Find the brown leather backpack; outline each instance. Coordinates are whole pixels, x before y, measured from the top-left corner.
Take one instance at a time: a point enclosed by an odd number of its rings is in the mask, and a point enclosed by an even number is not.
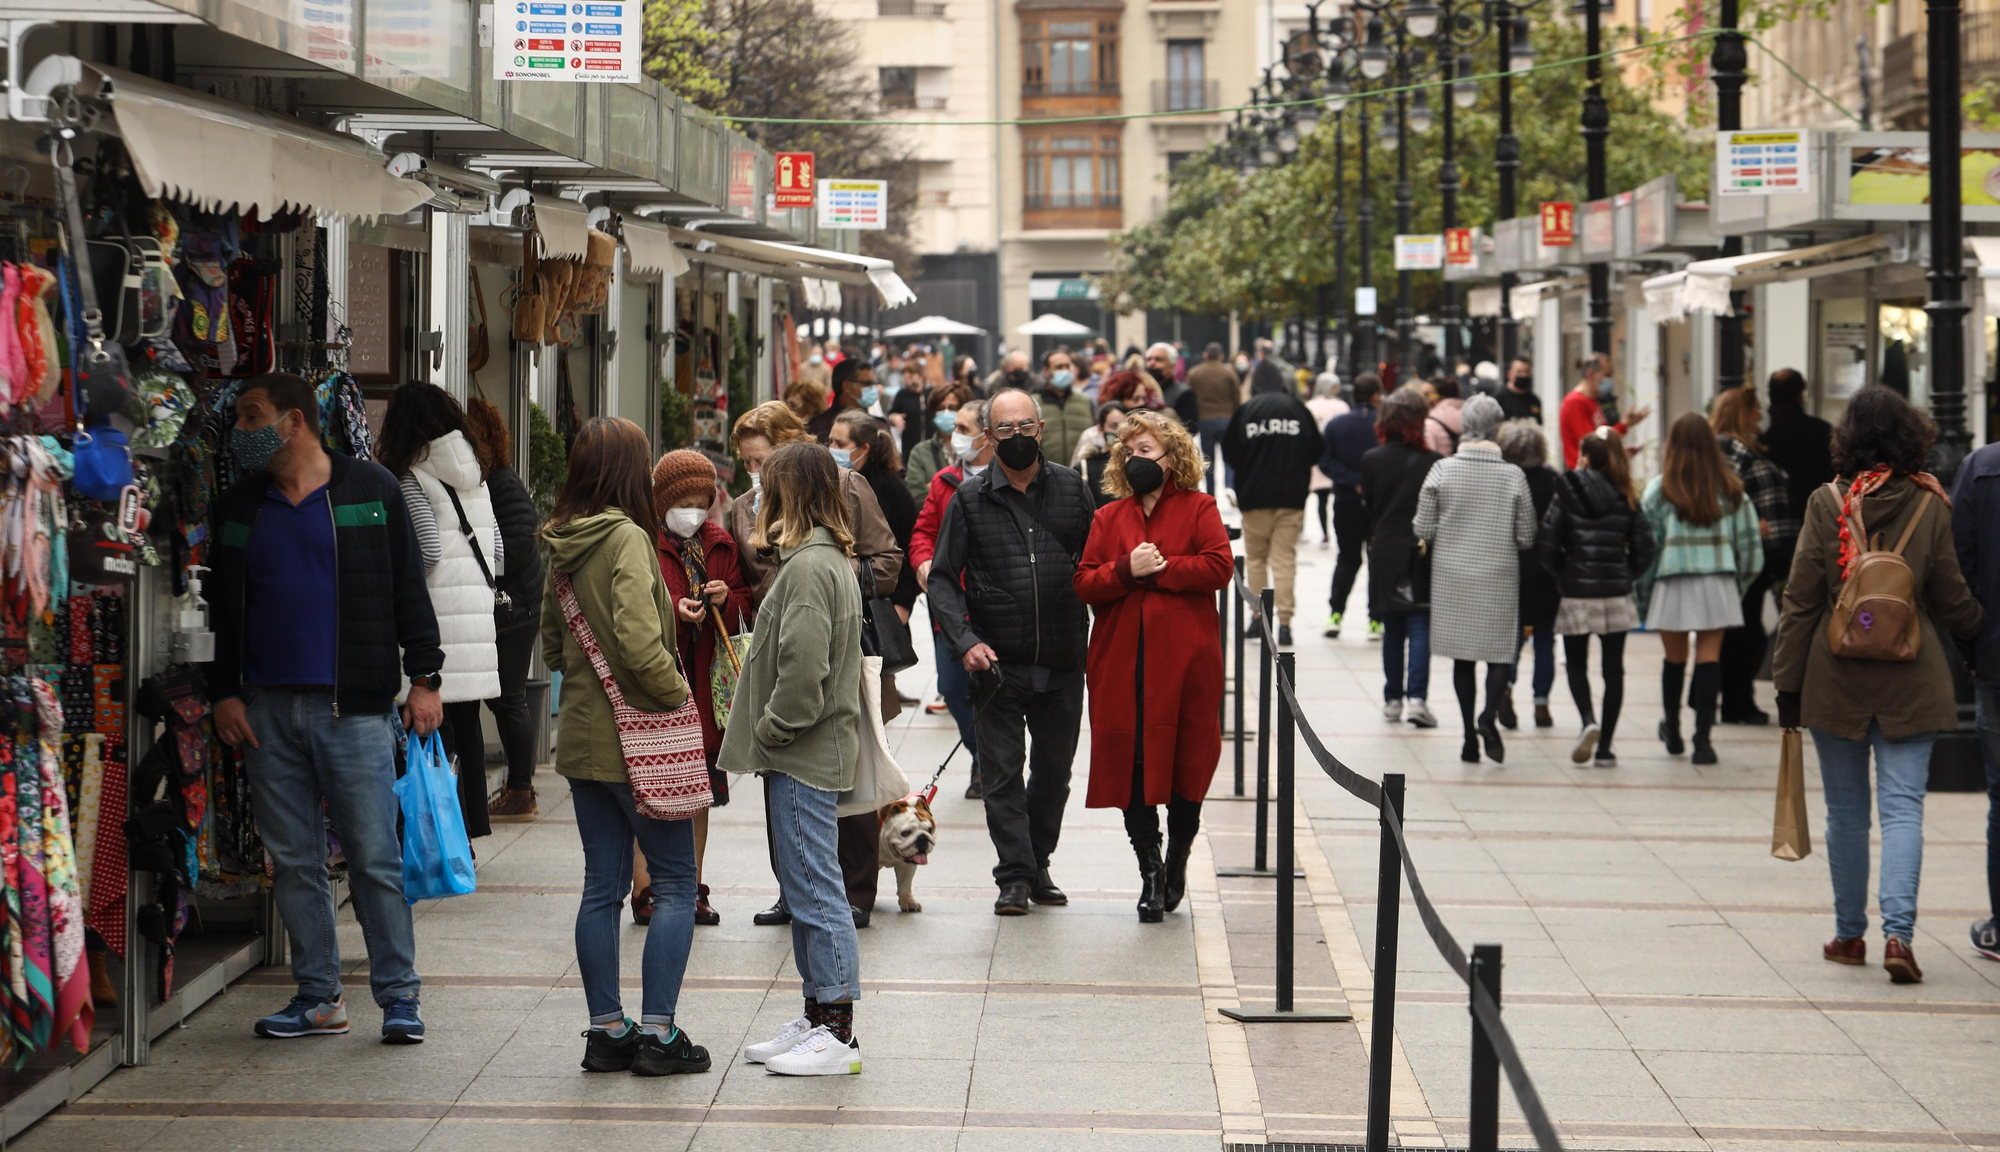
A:
[[[1853,560],[1827,622],[1827,638],[1832,654],[1843,658],[1911,662],[1920,652],[1921,620],[1914,598],[1914,576],[1903,553],[1932,500],[1925,492],[1893,550],[1882,550],[1880,537],[1869,542],[1862,519],[1861,501],[1857,499],[1848,518],[1849,538],[1861,549]],[[1838,506],[1841,495],[1837,485],[1830,485]]]

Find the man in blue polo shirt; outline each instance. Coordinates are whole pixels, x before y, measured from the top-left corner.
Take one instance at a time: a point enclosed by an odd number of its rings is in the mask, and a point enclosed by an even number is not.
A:
[[[297,376],[273,374],[252,378],[239,395],[229,451],[245,477],[217,503],[218,540],[212,556],[217,657],[208,671],[217,733],[244,752],[258,828],[274,863],[274,896],[289,935],[297,993],[285,1009],[257,1021],[257,1035],[280,1038],[347,1032],[333,905],[327,880],[324,814],[330,814],[348,862],[354,904],[368,950],[373,994],[384,1013],[383,1042],[421,1043],[413,923],[403,893],[392,711],[405,673],[412,685],[402,712],[409,729],[426,736],[440,724],[439,673],[444,660],[415,536],[394,477],[380,465],[328,454],[322,446],[315,389]]]

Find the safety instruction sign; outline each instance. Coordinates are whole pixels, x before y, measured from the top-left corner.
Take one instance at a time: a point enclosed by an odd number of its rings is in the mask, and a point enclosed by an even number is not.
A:
[[[643,0],[502,0],[494,6],[493,27],[494,78],[502,80],[589,82],[629,82],[641,79],[640,51],[643,35]]]
[[[1422,234],[1418,235],[1395,235],[1394,240],[1394,270],[1435,270],[1443,267],[1445,243],[1442,234]]]
[[[775,157],[774,206],[779,209],[812,208],[816,201],[815,191],[814,152],[778,152]]]
[[[1717,133],[1718,177],[1715,190],[1718,196],[1739,196],[1807,193],[1811,191],[1807,155],[1807,133],[1795,131],[1725,131]]]
[[[818,226],[822,228],[844,228],[866,230],[885,230],[887,213],[887,182],[882,180],[826,179],[817,182]]]
[[[1573,202],[1543,202],[1540,206],[1540,239],[1542,247],[1570,247],[1575,245],[1575,206]]]
[[[1475,242],[1475,228],[1452,228],[1445,231],[1445,241],[1446,263],[1453,265],[1471,265],[1476,263]]]

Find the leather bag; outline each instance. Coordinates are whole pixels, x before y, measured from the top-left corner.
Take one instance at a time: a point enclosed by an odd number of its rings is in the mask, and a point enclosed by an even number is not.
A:
[[[1914,601],[1915,578],[1903,554],[1933,499],[1925,492],[1893,550],[1882,550],[1880,536],[1870,543],[1865,533],[1860,498],[1855,498],[1846,517],[1849,539],[1859,543],[1860,550],[1849,565],[1838,596],[1828,616],[1827,637],[1831,653],[1841,658],[1907,662],[1917,658],[1921,641],[1921,618]]]

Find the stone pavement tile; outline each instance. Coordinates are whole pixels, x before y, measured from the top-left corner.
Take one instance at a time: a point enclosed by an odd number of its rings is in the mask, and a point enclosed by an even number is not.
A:
[[[1212,1069],[1204,1064],[1113,1064],[1081,1059],[1002,1059],[982,1058],[972,1069],[971,1094],[966,1098],[971,1109],[1004,1112],[1034,1111],[1087,1113],[1094,1111],[1167,1112],[1210,1113],[1218,1108]]]
[[[797,1146],[806,1143],[817,1152],[875,1152],[892,1141],[899,1152],[952,1152],[958,1137],[957,1127],[872,1127],[860,1125],[816,1125],[808,1131],[795,1127],[720,1124],[710,1123],[699,1128],[688,1147],[690,1152],[769,1152],[774,1148]]]
[[[1193,996],[1157,1002],[1118,997],[1087,997],[1047,998],[1002,995],[988,997],[976,1021],[978,1059],[1017,1058],[1020,1054],[1041,1051],[1087,1053],[1093,1059],[1119,1063],[1195,1063],[1207,1068],[1209,1058],[1201,1001]],[[928,1032],[934,1023],[917,1014]],[[1143,1019],[1143,1025],[1135,1031],[1135,1019]]]
[[[478,1065],[469,1061],[443,1059],[430,1044],[399,1049],[411,1057],[400,1061],[379,1055],[382,1050],[397,1051],[390,1046],[380,1045],[371,1036],[367,1053],[343,1062],[331,1061],[304,1074],[298,1071],[269,1072],[239,1071],[224,1075],[205,1095],[212,1100],[332,1102],[351,1101],[387,1102],[448,1101],[456,1098],[478,1075]]]
[[[152,1146],[152,1138],[173,1121],[171,1117],[146,1115],[129,1118],[78,1115],[58,1110],[9,1142],[9,1148],[16,1152],[79,1152],[84,1149],[100,1149],[130,1152]]]
[[[1594,1005],[1551,1005],[1536,1003],[1506,1003],[1503,989],[1504,1021],[1520,1049],[1599,1049],[1628,1050],[1632,1047],[1605,1009]],[[1466,1004],[1400,1003],[1397,1008],[1397,1027],[1407,1043],[1451,1044],[1461,1042],[1470,1044],[1471,1017]]]
[[[1955,1017],[1876,1013],[1830,1012],[1829,1017],[1899,1085],[1941,1123],[1951,1128],[2000,1131],[2000,1095],[1992,1091],[2000,1061],[2000,1018],[1967,1016]]]
[[[550,1050],[551,1064],[542,1076],[479,1075],[455,1100],[455,1105],[520,1105],[527,1101],[552,1105],[702,1107],[711,1103],[724,1075],[720,1059],[709,1073],[650,1078],[637,1077],[626,1073],[591,1074],[580,1071],[581,1046],[564,1051]],[[607,1115],[615,1115],[615,1110],[607,1107]]]
[[[1675,1098],[1689,1122],[1697,1126],[1745,1125],[1923,1132],[1942,1130],[1939,1120],[1910,1098],[1875,1099],[1855,1097],[1802,1100],[1773,1100],[1760,1098],[1685,1096]]]
[[[1865,1056],[1794,1053],[1781,1056],[1759,1053],[1664,1051],[1641,1051],[1638,1055],[1662,1087],[1674,1097],[1724,1097],[1786,1101],[1829,1101],[1863,1099],[1885,1102],[1910,1099],[1875,1061]]]
[[[982,1044],[982,1023],[1017,999],[1010,995],[984,996],[896,990],[867,993],[864,987],[864,997],[856,1006],[856,1030],[871,1058],[875,1054],[972,1061]],[[774,997],[744,1042],[753,1044],[767,1039],[802,1010],[802,1002],[796,999]],[[1052,1002],[1056,1012],[1069,1012],[1093,1002],[1087,998],[1063,998]],[[1020,997],[1028,1004],[1038,1003],[1031,997]],[[1132,1000],[1112,1002],[1130,1006]]]
[[[1141,925],[1134,919],[1078,918],[1064,916],[1066,909],[1038,910],[1025,917],[1015,918],[998,937],[991,956],[990,978],[1005,981],[1167,984],[1189,985],[1194,968],[1192,934],[1184,917],[1174,917],[1162,925]]]
[[[1545,1096],[1656,1098],[1664,1100],[1667,1096],[1642,1062],[1630,1050],[1523,1048],[1520,1054],[1539,1092]],[[1470,1031],[1450,1044],[1413,1044],[1405,1040],[1405,1049],[1436,1114],[1464,1114],[1466,1105],[1452,1103],[1469,1099]],[[1551,1113],[1558,1118],[1582,1118],[1559,1113]]]
[[[1612,1004],[1605,1011],[1632,1049],[1662,1051],[1853,1055],[1862,1051],[1836,1023],[1818,1012],[1736,1006],[1727,1008],[1630,1006]]]
[[[179,1118],[154,1134],[146,1146],[156,1152],[216,1152],[240,1149],[262,1152],[322,1152],[331,1147],[347,1152],[407,1152],[417,1147],[434,1125],[434,1120],[314,1118],[308,1121],[293,1119]]]
[[[1522,897],[1530,903],[1582,899],[1603,902],[1631,901],[1635,906],[1658,901],[1695,902],[1700,899],[1693,889],[1662,865],[1646,871],[1621,874],[1582,870],[1569,874],[1549,872],[1509,872],[1509,879]]]
[[[860,1033],[864,1070],[860,1076],[818,1077],[786,1077],[766,1072],[761,1066],[744,1063],[739,1056],[727,1063],[718,1062],[717,1071],[726,1071],[716,1095],[717,1105],[744,1106],[823,1106],[913,1108],[957,1113],[966,1106],[973,1062],[899,1055],[893,1036],[880,1032],[872,1045],[867,1033]],[[1018,1099],[1006,1106],[1021,1107]]]
[[[1646,1125],[1667,1128],[1686,1128],[1686,1123],[1674,1101],[1659,1091],[1631,1096],[1547,1091],[1535,1064],[1530,1062],[1530,1071],[1536,1075],[1538,1095],[1547,1114],[1558,1124]],[[1615,1147],[1628,1152],[1633,1148],[1622,1135],[1612,1144],[1601,1134],[1586,1140],[1578,1138],[1569,1147],[1594,1148]],[[1521,1118],[1519,1106],[1510,1088],[1502,1087],[1500,1110],[1503,1125]],[[1465,1113],[1467,1097],[1461,1091],[1447,1111]],[[1522,1140],[1522,1146],[1532,1147],[1532,1138]],[[1522,1136],[1528,1136],[1524,1126]]]
[[[696,1125],[655,1121],[619,1121],[612,1117],[585,1121],[559,1120],[461,1120],[448,1117],[438,1122],[418,1147],[423,1152],[538,1152],[594,1146],[644,1147],[647,1152],[683,1152],[696,1133]]]
[[[969,1127],[958,1135],[956,1152],[1019,1152],[1026,1145],[1031,1145],[1039,1152],[1216,1152],[1216,1135],[1209,1133],[1145,1132],[1098,1129],[1086,1132],[1064,1130],[1012,1129]],[[1112,1119],[1106,1127],[1116,1125]]]
[[[1647,844],[1631,841],[1603,840],[1513,840],[1495,839],[1482,844],[1497,866],[1511,876],[1547,874],[1568,879],[1589,876],[1653,878],[1672,875],[1672,871]],[[1670,895],[1662,894],[1655,899],[1672,899]]]

